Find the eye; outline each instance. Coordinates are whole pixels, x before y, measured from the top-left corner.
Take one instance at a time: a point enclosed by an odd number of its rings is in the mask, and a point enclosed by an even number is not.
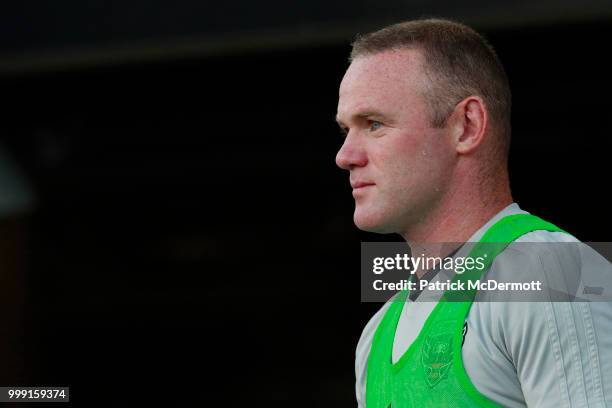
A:
[[[348,129],[343,127],[340,127],[339,131],[342,138],[346,138],[348,134]]]
[[[369,126],[370,124],[370,131],[375,131],[381,128],[382,127],[382,123],[377,121],[370,121]]]

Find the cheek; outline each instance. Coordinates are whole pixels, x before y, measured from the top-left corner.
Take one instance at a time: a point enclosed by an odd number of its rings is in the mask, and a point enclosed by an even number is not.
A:
[[[406,135],[404,139],[391,140],[380,150],[377,165],[381,171],[381,179],[384,189],[395,196],[411,195],[415,193],[421,193],[425,190],[437,190],[445,179],[449,177],[448,171],[451,167],[452,156],[449,148],[445,143],[444,135],[437,132],[417,135]]]
[[[402,135],[402,138],[389,138],[381,149],[381,153],[379,159],[379,165],[384,169],[385,179],[392,179],[393,183],[399,183],[410,178],[422,169],[431,153],[426,150],[422,143],[416,143],[416,138],[408,135]]]

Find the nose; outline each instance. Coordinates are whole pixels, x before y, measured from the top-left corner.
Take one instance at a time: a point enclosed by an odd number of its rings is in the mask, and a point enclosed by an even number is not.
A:
[[[338,152],[336,156],[336,162],[337,166],[345,170],[351,170],[355,167],[362,167],[366,165],[368,161],[366,152],[362,145],[355,140],[354,136],[349,133],[346,137],[343,144]]]

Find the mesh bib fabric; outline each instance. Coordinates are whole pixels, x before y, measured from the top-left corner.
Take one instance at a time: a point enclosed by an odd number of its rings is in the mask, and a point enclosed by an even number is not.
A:
[[[392,362],[393,341],[400,316],[406,303],[407,291],[400,292],[393,300],[375,333],[368,358],[366,386],[366,408],[401,408],[444,407],[451,408],[474,407],[495,407],[499,406],[479,392],[468,377],[463,364],[461,350],[464,323],[476,293],[476,289],[457,292],[446,291],[431,313],[413,343],[396,363]],[[517,214],[502,218],[488,230],[467,256],[474,258],[481,257],[485,259],[484,268],[470,270],[454,276],[453,280],[466,282],[477,281],[490,266],[495,258],[512,242],[528,232],[539,230],[565,232],[554,225],[530,214]]]

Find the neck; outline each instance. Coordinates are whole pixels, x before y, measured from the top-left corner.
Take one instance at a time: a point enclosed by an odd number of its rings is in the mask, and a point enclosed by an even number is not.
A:
[[[496,214],[513,202],[508,183],[499,183],[502,187],[494,191],[490,190],[486,193],[479,191],[472,191],[467,194],[459,194],[460,190],[450,193],[434,207],[429,210],[427,214],[400,234],[413,249],[421,249],[431,256],[442,256],[454,249],[447,243],[462,243],[466,241],[489,220]]]

